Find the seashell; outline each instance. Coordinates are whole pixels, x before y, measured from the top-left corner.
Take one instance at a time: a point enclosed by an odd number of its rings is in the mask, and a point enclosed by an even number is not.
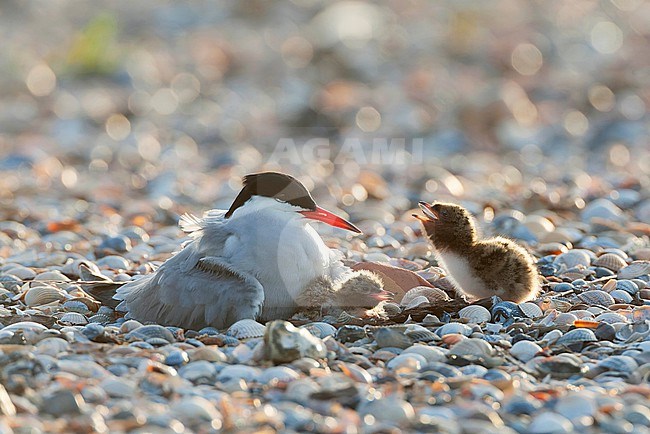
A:
[[[638,261],[634,261],[629,265],[619,270],[617,274],[620,279],[631,279],[650,274],[650,261],[646,260],[642,260]]]
[[[574,321],[573,325],[578,328],[587,328],[596,329],[600,324],[599,322],[590,320],[578,319]]]
[[[627,342],[635,342],[643,339],[648,336],[650,327],[648,323],[644,322],[628,324],[622,324],[619,329],[618,327],[615,335],[616,339]]]
[[[56,356],[60,353],[65,351],[69,351],[70,347],[70,343],[65,340],[61,338],[55,337],[49,337],[39,341],[36,345],[36,349],[38,353],[52,356]]]
[[[413,341],[397,328],[381,327],[374,332],[375,342],[379,348],[400,348],[404,349],[410,347],[413,343]]]
[[[125,337],[127,341],[139,340],[143,340],[145,341],[150,339],[157,338],[165,340],[169,343],[175,342],[175,339],[171,331],[164,327],[159,325],[145,325],[134,330],[126,334]]]
[[[428,301],[428,302],[435,305],[437,303],[443,301],[449,301],[450,299],[446,293],[442,290],[438,288],[429,287],[425,286],[417,286],[407,291],[404,295],[400,303],[403,306],[407,306],[417,297],[424,296]]]
[[[4,273],[12,275],[22,280],[31,280],[36,276],[36,272],[30,268],[26,267],[22,265],[17,265],[10,268],[4,270]]]
[[[180,350],[172,350],[166,357],[164,363],[169,366],[173,366],[177,368],[189,362],[189,358],[188,354],[184,351]]]
[[[137,389],[136,382],[133,381],[126,378],[116,378],[108,378],[102,381],[99,385],[110,397],[117,398],[128,398],[133,396]]]
[[[373,382],[372,376],[368,372],[367,370],[355,364],[349,363],[341,362],[337,365],[346,376],[352,379],[356,382],[370,384]]]
[[[592,265],[600,267],[603,267],[615,272],[619,271],[622,268],[627,266],[627,262],[623,258],[617,254],[613,253],[605,253],[593,261]]]
[[[439,347],[423,345],[414,345],[402,351],[402,354],[416,353],[422,355],[426,359],[428,363],[435,362],[446,362],[445,351]]]
[[[493,321],[502,323],[514,318],[523,317],[524,315],[517,304],[509,301],[502,301],[497,303],[492,307],[491,312]]]
[[[469,338],[460,341],[451,348],[448,355],[481,357],[489,357],[494,355],[495,351],[489,343],[482,339],[474,338]]]
[[[66,294],[62,291],[52,286],[35,286],[37,287],[30,288],[25,295],[24,299],[26,306],[39,306],[63,300]]]
[[[405,309],[412,309],[422,305],[429,305],[430,303],[428,299],[424,296],[418,296],[414,298],[405,306]]]
[[[606,307],[614,304],[614,300],[611,295],[604,291],[600,290],[588,290],[576,296],[581,301],[589,305],[602,306]]]
[[[531,434],[562,433],[568,433],[573,432],[573,425],[569,419],[559,414],[548,411],[544,411],[537,414],[528,427],[526,431]]]
[[[561,313],[553,320],[553,324],[561,326],[566,325],[571,325],[577,320],[576,316],[570,313]]]
[[[409,353],[405,354],[401,354],[393,358],[387,362],[386,366],[389,370],[404,373],[415,372],[421,369],[422,366],[426,365],[427,361],[422,355],[414,353]]]
[[[439,336],[432,331],[422,326],[415,324],[410,324],[404,333],[405,337],[406,336],[414,342],[429,342],[437,340],[440,340]]]
[[[76,300],[69,300],[63,303],[63,307],[66,311],[71,312],[75,312],[86,315],[92,312],[91,311],[86,304],[80,301]]]
[[[450,334],[459,334],[464,336],[468,336],[472,333],[473,329],[467,325],[461,323],[454,322],[448,323],[440,327],[436,330],[436,334],[441,337]]]
[[[650,320],[650,306],[646,305],[645,305],[633,309],[632,314],[632,320],[635,322],[643,322],[649,320]]]
[[[625,279],[623,280],[618,280],[616,283],[616,290],[620,290],[628,292],[631,295],[635,295],[639,290],[639,288],[637,284],[631,280],[627,280]],[[611,291],[610,294],[611,296]]]
[[[470,305],[465,307],[458,312],[459,317],[468,319],[470,323],[474,323],[478,324],[490,321],[491,317],[490,311],[484,307],[479,305]]]
[[[563,333],[559,330],[555,329],[550,331],[544,335],[540,341],[540,343],[542,343],[545,345],[551,345],[555,343],[559,339],[563,336]]]
[[[291,382],[300,378],[300,375],[293,369],[289,367],[285,366],[276,366],[265,369],[257,378],[257,381],[262,384],[267,385],[287,384]]]
[[[57,270],[50,270],[52,271],[47,271],[40,273],[34,277],[34,281],[44,281],[63,282],[67,282],[71,280],[59,271]]]
[[[344,325],[339,328],[336,333],[336,339],[342,343],[354,342],[367,337],[366,330],[362,327],[354,325]]]
[[[227,356],[223,352],[216,348],[206,346],[204,347],[200,347],[192,351],[188,354],[190,361],[197,361],[201,360],[211,362],[224,362],[227,360]]]
[[[9,290],[14,292],[18,291],[23,283],[21,279],[16,276],[9,274],[2,274],[0,277],[0,285]]]
[[[526,302],[518,304],[519,308],[522,312],[527,318],[535,318],[542,317],[543,313],[540,307],[535,304],[531,302]]]
[[[220,415],[213,403],[206,399],[199,396],[186,396],[174,402],[170,407],[171,415],[185,425],[190,426],[199,422],[203,422],[210,423],[214,420],[218,419]]]
[[[618,303],[630,303],[633,301],[633,297],[628,292],[623,290],[618,289],[613,291],[610,294],[613,299]]]
[[[573,310],[569,312],[574,315],[579,319],[593,319],[594,317],[593,313],[590,312],[586,310]]]
[[[342,311],[339,315],[336,320],[337,323],[346,324],[355,321],[357,321],[359,318],[351,314],[346,311]]]
[[[310,333],[316,337],[323,339],[329,336],[334,336],[338,330],[330,324],[323,322],[315,322],[313,323],[306,324],[300,327],[307,329]]]
[[[417,271],[421,271],[423,267],[416,262],[412,261],[402,258],[392,258],[388,261],[390,265],[401,268],[416,272]]]
[[[598,340],[594,334],[592,330],[584,328],[579,328],[570,331],[566,333],[555,342],[556,345],[562,345],[567,346],[579,343],[595,342]]]
[[[75,312],[68,312],[61,317],[59,321],[64,324],[69,325],[84,325],[88,323],[88,321],[85,316],[79,313]]]
[[[591,257],[587,250],[581,249],[574,249],[564,253],[560,254],[554,259],[553,263],[557,265],[564,265],[568,269],[579,266],[589,267],[591,263]]]
[[[618,282],[614,279],[610,279],[602,286],[601,290],[602,290],[609,293],[610,292],[615,289],[616,289],[617,283]]]
[[[108,315],[99,313],[88,317],[88,322],[93,323],[105,324],[111,322],[113,318]]]
[[[519,360],[525,363],[533,359],[536,355],[542,351],[542,347],[535,343],[531,341],[526,340],[522,340],[515,343],[510,350],[511,355],[512,355]]]
[[[193,361],[182,366],[178,371],[178,375],[187,380],[194,382],[202,382],[206,381],[210,382],[214,382],[217,372],[214,364],[204,360],[200,360],[196,361]]]
[[[225,333],[227,336],[231,336],[240,339],[247,339],[260,337],[264,336],[266,328],[264,325],[257,322],[251,319],[243,319],[236,322],[229,327]]]
[[[602,368],[613,371],[628,373],[628,374],[634,372],[639,366],[635,359],[631,357],[622,355],[614,355],[606,358],[601,361],[597,364],[597,367]]]
[[[627,318],[619,313],[613,312],[604,312],[594,318],[596,321],[603,322],[609,324],[619,323],[623,323],[627,322]]]
[[[446,378],[453,378],[462,376],[462,372],[457,368],[446,363],[440,362],[431,362],[426,365],[426,367],[422,369],[427,371],[425,372],[433,372],[439,374],[437,378],[445,377]]]

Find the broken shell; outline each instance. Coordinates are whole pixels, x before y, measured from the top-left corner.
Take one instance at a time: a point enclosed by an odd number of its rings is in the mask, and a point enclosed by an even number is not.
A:
[[[543,313],[540,307],[535,304],[531,302],[526,302],[518,304],[519,308],[524,314],[528,318],[535,318],[542,317]]]
[[[425,286],[418,286],[407,291],[400,302],[402,306],[407,306],[414,300],[418,297],[422,296],[426,298],[430,304],[435,304],[438,302],[451,300],[450,299],[447,294],[442,290],[438,288],[429,287]]]
[[[609,293],[610,292],[615,289],[616,289],[617,283],[616,279],[610,279],[602,286],[601,290],[602,290]]]
[[[264,336],[266,328],[264,325],[257,322],[251,319],[244,319],[236,322],[230,326],[227,330],[225,334],[239,339],[247,339],[260,337]]]
[[[639,261],[635,261],[626,267],[619,270],[617,274],[620,279],[632,279],[641,276],[650,274],[650,261],[644,260]]]
[[[491,312],[493,321],[502,323],[516,317],[520,317],[524,316],[523,312],[522,312],[517,304],[513,302],[509,301],[502,301],[497,303],[492,307]]]
[[[603,267],[615,272],[619,271],[622,268],[627,266],[626,261],[620,256],[614,253],[605,253],[593,261],[592,265],[600,267]]]
[[[610,294],[613,299],[618,303],[630,303],[633,301],[633,297],[627,292],[623,290],[618,289],[613,291]]]
[[[468,319],[470,323],[477,323],[477,324],[489,321],[491,317],[489,310],[482,306],[478,305],[471,305],[465,307],[458,312],[460,318],[464,318]]]
[[[39,306],[50,303],[63,300],[66,297],[64,292],[52,286],[35,286],[37,287],[30,288],[25,295],[24,299],[26,306]]]
[[[577,296],[579,300],[589,305],[604,306],[606,307],[614,304],[614,300],[611,295],[604,291],[600,290],[590,290],[582,293]]]
[[[570,331],[566,333],[556,341],[555,345],[563,345],[567,346],[578,343],[595,342],[598,340],[594,334],[592,330],[584,328],[579,328]]]

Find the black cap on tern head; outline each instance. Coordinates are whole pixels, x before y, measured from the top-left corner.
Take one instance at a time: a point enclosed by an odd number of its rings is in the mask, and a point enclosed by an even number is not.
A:
[[[309,192],[301,182],[289,175],[277,172],[263,172],[244,176],[243,182],[244,186],[225,215],[225,218],[229,218],[237,208],[241,207],[253,196],[264,196],[288,203],[298,208],[297,212],[307,218],[323,222],[331,226],[348,230],[358,233],[362,233],[358,228],[346,220],[322,208],[318,207]]]
[[[236,209],[242,206],[253,196],[263,196],[273,198],[285,202],[302,209],[312,211],[316,209],[316,204],[309,192],[302,183],[293,177],[284,173],[272,172],[264,172],[246,175],[243,180],[243,187],[238,195],[225,215],[228,219]]]

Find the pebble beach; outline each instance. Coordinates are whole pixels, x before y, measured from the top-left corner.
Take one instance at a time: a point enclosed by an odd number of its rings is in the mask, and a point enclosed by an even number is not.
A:
[[[0,433],[420,433],[650,433],[650,148],[647,107],[650,102],[650,58],[639,54],[648,51],[650,5],[640,1],[582,2],[328,2],[302,1],[268,3],[255,1],[222,3],[124,2],[93,7],[75,2],[7,2],[1,7],[0,110]],[[244,319],[225,329],[192,330],[126,319],[90,294],[153,272],[190,238],[177,227],[180,215],[230,207],[246,174],[265,170],[286,171],[304,183],[319,204],[356,224],[364,233],[357,236],[322,224],[314,226],[329,247],[340,251],[346,266],[377,271],[394,298],[367,312],[305,312],[264,324]],[[518,304],[496,298],[470,300],[458,296],[414,215],[420,200],[455,202],[473,213],[484,236],[505,236],[524,246],[536,261],[541,291],[534,299]]]

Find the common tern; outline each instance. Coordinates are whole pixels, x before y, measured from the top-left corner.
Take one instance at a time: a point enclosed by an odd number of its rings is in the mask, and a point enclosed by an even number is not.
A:
[[[251,318],[262,322],[274,319],[291,317],[298,308],[297,300],[310,284],[323,277],[337,283],[355,274],[340,261],[341,254],[327,247],[309,222],[316,221],[357,233],[362,232],[348,221],[318,206],[303,184],[290,175],[274,172],[264,172],[244,176],[242,189],[228,210],[209,210],[200,218],[187,214],[181,217],[180,228],[191,236],[189,243],[152,273],[130,282],[117,290],[114,298],[121,301],[115,310],[126,312],[128,318],[197,330],[207,326],[224,328],[241,319]]]

